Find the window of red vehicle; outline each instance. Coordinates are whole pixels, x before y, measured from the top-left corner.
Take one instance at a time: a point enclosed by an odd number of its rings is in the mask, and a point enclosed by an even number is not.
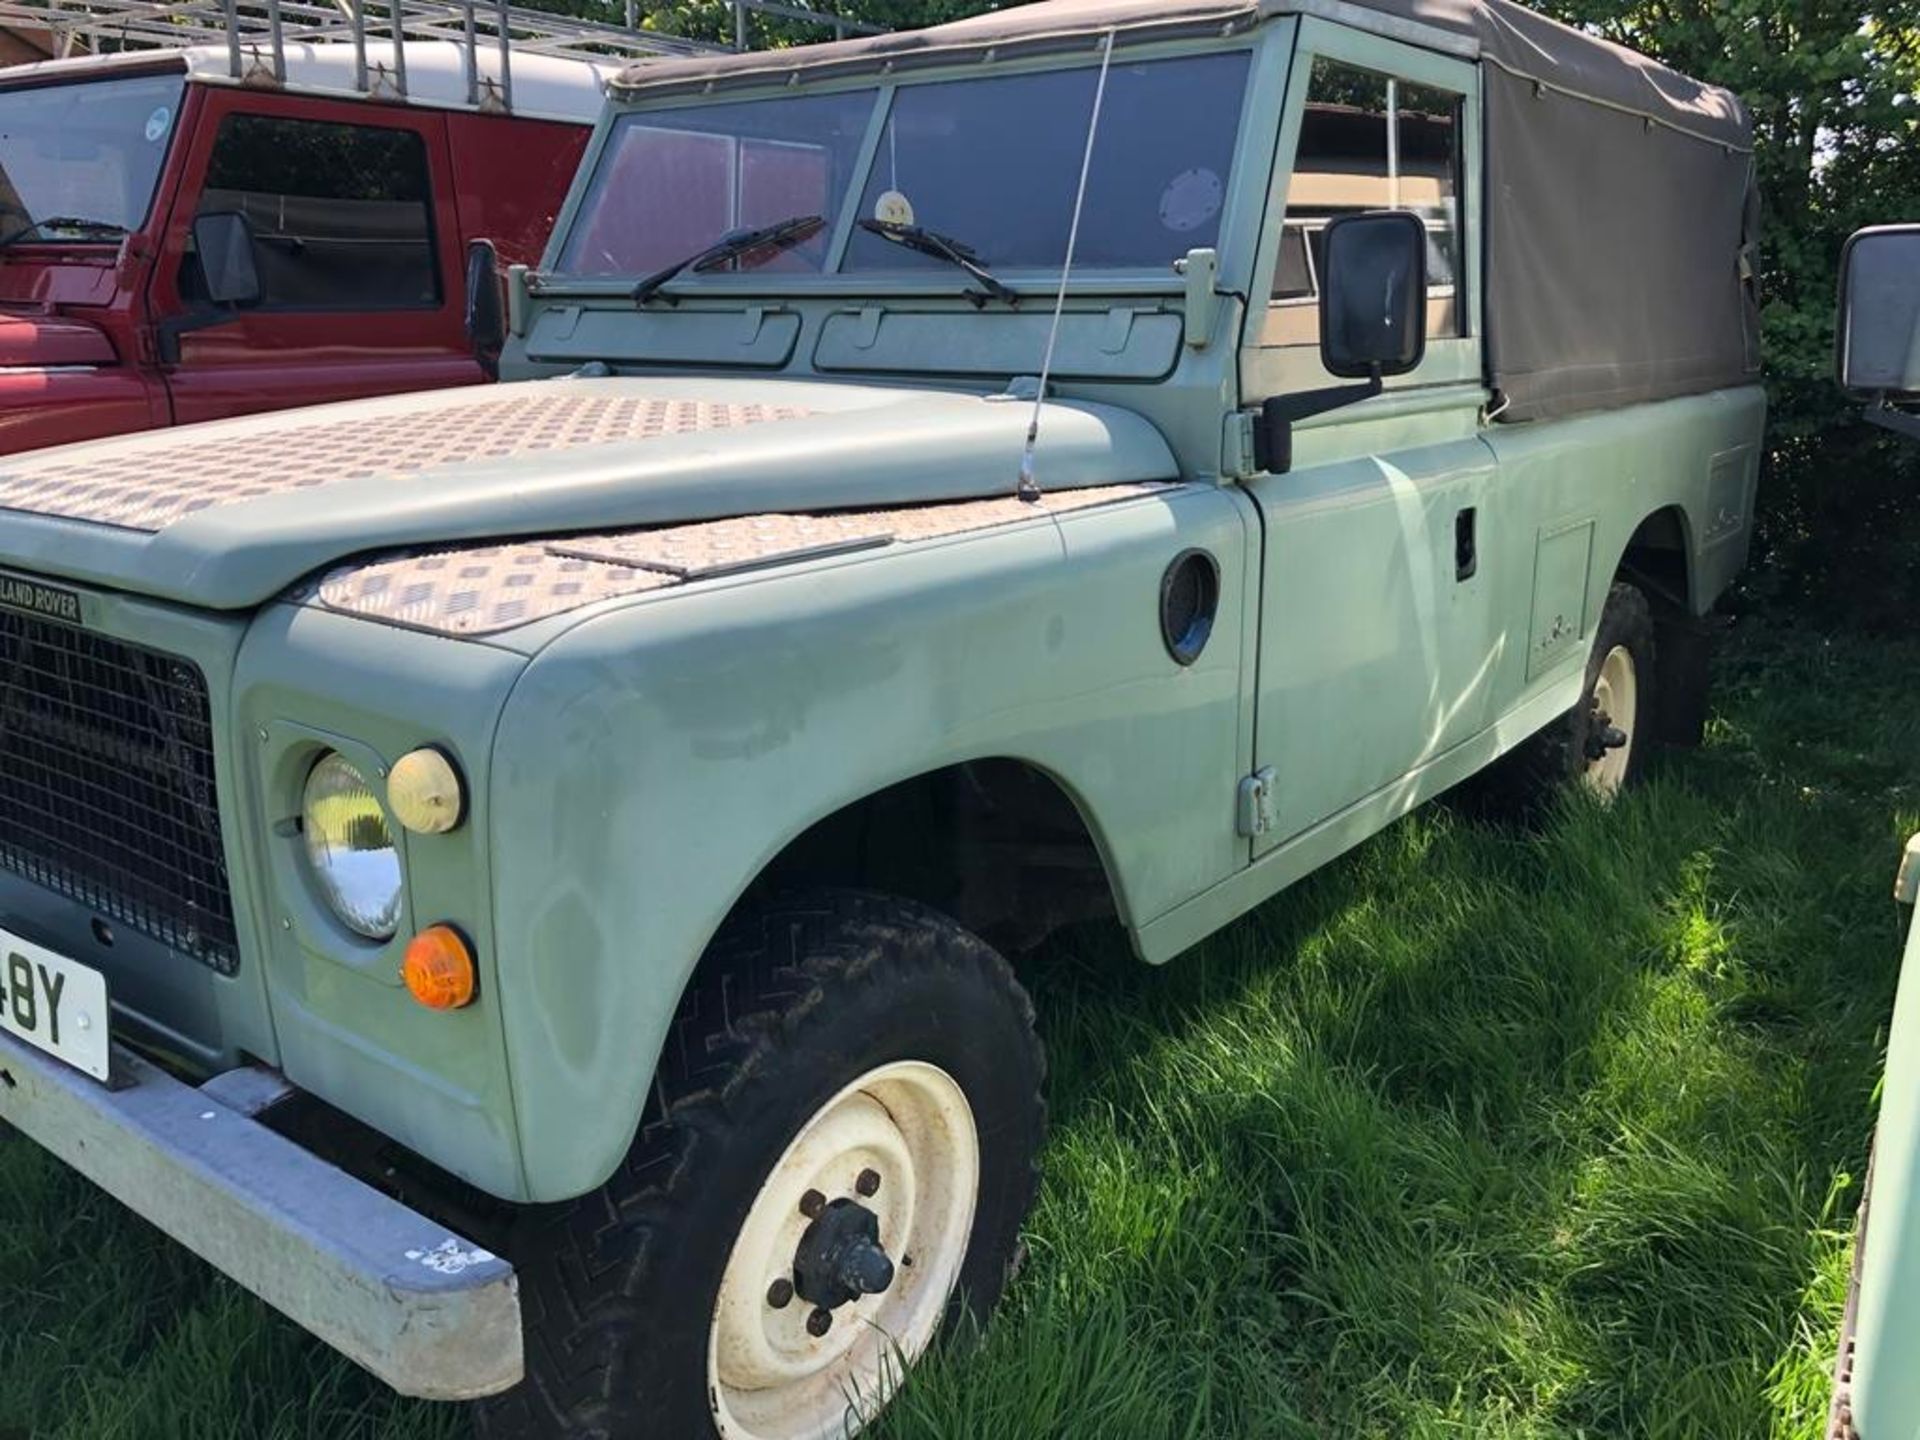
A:
[[[442,294],[435,244],[428,157],[422,136],[412,130],[240,114],[224,118],[217,133],[198,213],[237,212],[247,217],[255,236],[255,262],[262,286],[261,309],[354,311],[438,307]],[[182,294],[193,300],[203,292],[196,259],[189,255],[181,275]]]
[[[140,228],[148,212],[180,108],[184,80],[176,73],[33,87],[0,92],[0,236],[14,234],[46,244],[93,241]]]

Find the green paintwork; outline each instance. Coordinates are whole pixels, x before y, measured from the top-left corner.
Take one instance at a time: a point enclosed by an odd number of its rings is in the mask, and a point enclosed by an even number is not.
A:
[[[1920,1369],[1913,1364],[1913,1348],[1920,1319],[1920,1228],[1913,1223],[1920,1194],[1920,926],[1911,924],[1890,1034],[1872,1170],[1871,1194],[1864,1215],[1851,1401],[1854,1428],[1861,1440],[1911,1440],[1920,1434]],[[1909,843],[1907,866],[1903,866],[1899,899],[1911,908],[1910,874],[1920,873],[1920,835]]]
[[[375,473],[206,508],[149,533],[0,510],[0,556],[26,567],[220,610],[256,607],[334,560],[382,548],[484,537],[612,529],[799,508],[860,508],[973,496],[1001,491],[1010,453],[1017,457],[1032,407],[970,394],[936,394],[885,387],[729,378],[568,380],[539,387],[539,392],[795,407],[811,413],[773,424],[675,434],[557,454],[474,459],[414,473],[371,446],[353,459]],[[341,425],[425,414],[457,427],[461,408],[510,400],[523,385],[445,394],[426,393],[229,421],[41,452],[31,459],[121,461],[171,454],[187,444],[215,448],[225,464],[243,463],[250,442],[296,425]],[[1165,478],[1176,469],[1163,440],[1142,417],[1107,404],[1050,404],[1041,459],[1060,488]]]
[[[689,277],[674,306],[637,313],[617,281],[516,292],[506,374],[583,393],[802,406],[811,417],[557,455],[469,461],[405,481],[353,479],[204,512],[152,536],[10,513],[0,517],[0,563],[84,582],[103,628],[172,635],[208,669],[222,726],[222,801],[248,959],[201,1058],[250,1054],[484,1189],[512,1199],[559,1200],[601,1182],[627,1148],[681,987],[722,919],[770,860],[813,823],[895,782],[968,760],[1010,757],[1056,778],[1093,833],[1126,929],[1143,958],[1162,962],[1518,742],[1575,701],[1591,631],[1630,535],[1658,511],[1681,517],[1692,607],[1704,613],[1744,560],[1764,405],[1757,388],[1523,429],[1487,423],[1479,339],[1436,341],[1424,366],[1378,399],[1302,426],[1291,474],[1254,474],[1245,412],[1267,395],[1329,383],[1312,352],[1262,349],[1244,296],[1268,294],[1310,53],[1325,53],[1475,94],[1475,68],[1454,56],[1319,19],[1275,18],[1247,36],[1161,43],[1152,52],[1249,46],[1255,62],[1217,252],[1219,285],[1190,316],[1188,283],[1172,271],[1076,278],[1068,290],[1057,389],[1043,416],[1038,477],[1050,489],[1159,478],[1184,482],[1136,499],[939,540],[789,564],[606,602],[471,642],[408,631],[273,597],[333,560],[394,545],[1008,493],[1031,408],[993,393],[1039,370],[1040,316],[974,310],[955,275],[824,277],[755,272]],[[291,824],[304,765],[326,744],[376,767],[425,742],[447,745],[469,781],[472,815],[451,835],[406,837],[407,926],[448,919],[474,937],[482,970],[478,1003],[452,1016],[421,1011],[396,984],[397,948],[352,942],[311,897]],[[1169,659],[1155,621],[1162,572],[1190,546],[1218,558],[1223,596],[1211,644],[1193,667]],[[69,450],[73,459],[269,435],[310,412]],[[1235,828],[1241,780],[1272,769],[1274,826],[1255,838]],[[456,426],[465,397],[440,394],[335,409],[343,417],[419,409]],[[1456,514],[1477,512],[1478,573],[1455,578]],[[74,949],[76,916],[48,916],[48,943]],[[1469,205],[1466,274],[1480,264],[1479,210]],[[1480,148],[1469,128],[1467,195],[1481,194]],[[589,359],[612,367],[608,378],[559,378]],[[200,1003],[184,993],[155,1001],[163,1017]],[[579,180],[555,234],[562,245],[586,178]]]

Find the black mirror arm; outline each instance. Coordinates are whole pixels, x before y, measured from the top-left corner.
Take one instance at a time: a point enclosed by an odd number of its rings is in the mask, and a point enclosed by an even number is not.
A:
[[[1376,366],[1370,379],[1361,383],[1271,397],[1263,402],[1254,430],[1254,462],[1257,470],[1272,474],[1286,474],[1292,469],[1292,430],[1298,422],[1374,398],[1385,392],[1381,368]]]
[[[1874,405],[1864,412],[1864,417],[1871,423],[1913,441],[1920,441],[1920,415],[1899,408],[1892,404],[1885,394],[1881,394]]]
[[[232,323],[240,318],[241,311],[234,307],[222,307],[163,318],[156,323],[154,333],[154,346],[159,363],[171,366],[181,363],[181,338],[184,334]]]
[[[506,342],[507,319],[502,294],[498,252],[490,241],[478,238],[468,246],[464,326],[475,360],[488,380],[498,380],[500,353]]]

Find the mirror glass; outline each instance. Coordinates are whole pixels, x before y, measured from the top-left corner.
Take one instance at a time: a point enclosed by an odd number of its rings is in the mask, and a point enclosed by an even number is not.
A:
[[[1333,375],[1345,378],[1391,377],[1408,373],[1419,365],[1426,350],[1427,289],[1427,232],[1419,217],[1407,211],[1385,211],[1341,216],[1326,225],[1321,300],[1322,362]]]
[[[1852,392],[1906,396],[1920,395],[1920,225],[1863,230],[1848,243],[1843,262],[1840,352],[1842,383]]]
[[[261,287],[255,260],[253,231],[245,216],[236,211],[203,213],[194,220],[193,234],[208,298],[220,306],[242,306],[255,303],[260,299]]]
[[[470,243],[467,256],[465,325],[469,340],[477,354],[484,358],[497,354],[505,341],[505,321],[497,251],[490,241],[482,239]]]

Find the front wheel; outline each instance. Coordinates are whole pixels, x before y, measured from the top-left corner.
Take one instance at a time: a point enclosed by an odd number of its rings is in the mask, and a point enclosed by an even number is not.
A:
[[[521,1387],[478,1408],[478,1431],[490,1440],[609,1440],[661,1436],[735,1440],[838,1440],[875,1415],[948,1318],[965,1308],[983,1319],[1004,1286],[1033,1194],[1043,1125],[1043,1062],[1027,997],[998,953],[942,915],[903,901],[849,892],[817,892],[776,902],[730,921],[704,962],[661,1061],[654,1101],[626,1163],[601,1191],[572,1203],[527,1211],[506,1249],[521,1274],[529,1373]]]

